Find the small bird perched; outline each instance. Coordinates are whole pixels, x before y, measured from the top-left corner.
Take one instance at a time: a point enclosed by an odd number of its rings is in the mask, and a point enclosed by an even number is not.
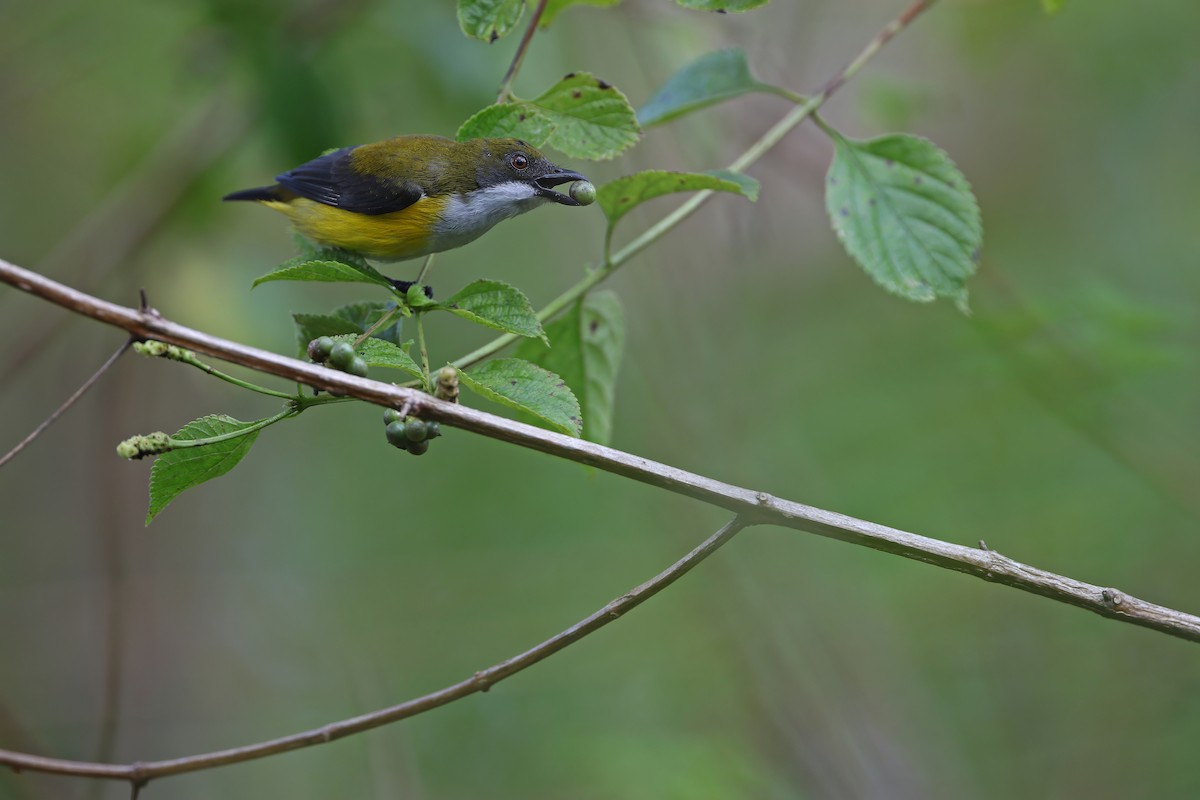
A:
[[[459,142],[431,135],[405,135],[370,144],[342,148],[319,157],[276,177],[277,185],[233,192],[223,199],[255,201],[285,214],[300,233],[322,246],[341,249],[378,261],[408,260],[458,247],[473,241],[501,221],[526,212],[549,201],[573,207],[583,203],[551,188],[571,181],[587,181],[584,175],[555,166],[539,151],[521,140],[508,138],[482,138]]]

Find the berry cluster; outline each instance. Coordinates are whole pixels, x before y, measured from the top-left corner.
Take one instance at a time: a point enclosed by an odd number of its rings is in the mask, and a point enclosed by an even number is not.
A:
[[[357,355],[352,344],[344,341],[336,342],[329,336],[323,336],[312,340],[309,344],[307,351],[311,360],[317,363],[324,363],[331,368],[360,377],[366,377],[368,372],[368,364],[362,357]]]
[[[399,410],[389,408],[384,411],[385,432],[388,442],[396,447],[416,455],[423,455],[429,449],[429,441],[441,435],[440,424],[432,421],[427,422],[411,416],[406,419],[402,418]]]

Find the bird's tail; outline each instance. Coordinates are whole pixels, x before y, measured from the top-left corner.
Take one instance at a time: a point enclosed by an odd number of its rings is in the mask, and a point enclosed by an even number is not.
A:
[[[233,192],[223,197],[223,201],[282,201],[288,199],[284,189],[277,184],[270,186],[246,189]]]

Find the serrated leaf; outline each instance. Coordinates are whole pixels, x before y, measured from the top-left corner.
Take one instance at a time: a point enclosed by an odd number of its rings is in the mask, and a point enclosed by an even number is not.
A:
[[[310,260],[303,256],[286,261],[275,270],[256,279],[252,284],[252,288],[267,282],[284,280],[326,282],[347,282],[375,284],[391,288],[391,283],[381,274],[367,264],[357,265],[331,260]]]
[[[457,0],[457,16],[461,29],[467,36],[491,43],[509,33],[519,22],[524,10],[525,0]]]
[[[259,431],[252,432],[213,444],[172,450],[157,457],[152,468],[149,487],[150,502],[146,521],[146,525],[183,491],[229,472],[247,453],[256,439]],[[190,422],[171,437],[175,440],[194,440],[232,433],[254,426],[258,422],[243,422],[224,415],[210,415]]]
[[[343,306],[328,314],[292,313],[296,328],[299,351],[303,356],[310,341],[321,336],[334,336],[342,334],[362,334],[378,321],[381,317],[395,308],[395,303],[377,302],[365,302]],[[374,332],[371,337],[399,344],[401,332],[401,321],[398,317],[396,321]]]
[[[546,145],[556,127],[554,119],[529,103],[518,101],[488,106],[468,118],[459,129],[456,135],[459,142],[475,138],[511,137],[523,139],[533,146],[540,148]]]
[[[365,360],[369,367],[380,367],[400,369],[418,378],[424,378],[420,365],[405,351],[411,345],[411,341],[400,345],[370,337],[356,347],[356,353]],[[331,337],[336,342],[344,341],[353,344],[359,336],[355,334],[344,334]]]
[[[621,177],[601,186],[597,191],[597,200],[609,221],[610,230],[617,221],[636,206],[651,199],[672,193],[705,190],[729,192],[742,195],[754,202],[757,198],[759,183],[746,175],[722,170],[706,173],[693,173],[658,170],[649,170]]]
[[[519,289],[500,281],[481,279],[469,284],[445,302],[440,307],[456,315],[491,328],[522,336],[546,340],[544,331],[528,298]]]
[[[547,326],[551,347],[532,341],[522,342],[514,354],[560,375],[574,391],[580,403],[584,438],[606,445],[611,439],[617,373],[623,351],[625,335],[623,310],[619,298],[611,291],[591,292],[572,306],[567,312]]]
[[[580,5],[585,5],[601,7],[611,7],[619,4],[622,0],[549,0],[544,10],[539,23],[541,27],[548,27],[560,13],[571,6]]]
[[[580,72],[570,74],[535,100],[510,102],[485,108],[468,119],[456,133],[459,141],[480,137],[517,136],[538,147],[546,145],[573,157],[595,160],[611,158],[635,143],[640,135],[635,113],[625,96],[613,86],[587,73]]]
[[[561,377],[543,368],[522,359],[507,358],[491,360],[459,374],[461,384],[478,395],[516,410],[531,414],[550,428],[572,436],[580,436],[582,422],[579,404],[571,389]]]
[[[921,303],[941,297],[953,298],[965,310],[967,291],[964,283],[976,270],[982,243],[982,226],[978,204],[965,178],[946,153],[927,140],[901,133],[866,141],[852,141],[835,135],[836,152],[827,177],[826,204],[834,229],[850,255],[886,290]]]
[[[644,128],[664,123],[683,115],[747,93],[758,92],[779,92],[777,88],[759,81],[751,73],[744,52],[739,49],[727,49],[706,54],[689,63],[669,78],[637,113],[638,122]]]
[[[744,12],[764,5],[770,0],[675,0],[679,5],[685,8],[697,10],[724,12]]]

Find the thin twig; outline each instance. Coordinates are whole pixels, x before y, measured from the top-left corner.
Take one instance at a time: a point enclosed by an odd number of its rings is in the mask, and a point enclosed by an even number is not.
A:
[[[0,749],[0,763],[17,769],[69,775],[130,781],[136,788],[153,779],[243,762],[328,742],[414,716],[476,693],[485,692],[501,681],[543,660],[621,617],[673,583],[722,546],[750,523],[740,516],[733,519],[688,554],[653,578],[623,594],[592,614],[551,638],[513,657],[477,672],[469,678],[437,691],[397,705],[280,738],[251,745],[176,759],[128,764],[110,764],[62,760]]]
[[[540,0],[533,12],[529,23],[519,43],[511,63],[502,80],[496,99],[497,104],[505,102],[512,97],[511,87],[520,68],[547,4],[548,0]]]
[[[739,487],[624,452],[441,400],[413,389],[354,376],[223,339],[173,323],[157,315],[103,301],[0,259],[0,281],[99,321],[125,329],[137,338],[160,340],[327,391],[392,408],[419,403],[423,418],[574,461],[750,516],[754,521],[780,525],[902,556],[971,575],[1084,608],[1105,617],[1134,624],[1200,643],[1200,617],[1136,599],[1116,590],[1087,583],[1020,563],[995,551],[953,544]]]
[[[2,467],[16,456],[83,396],[132,344],[134,340],[130,338],[125,341],[104,363],[101,367],[78,388],[74,393],[27,436],[0,459],[0,467]]]

